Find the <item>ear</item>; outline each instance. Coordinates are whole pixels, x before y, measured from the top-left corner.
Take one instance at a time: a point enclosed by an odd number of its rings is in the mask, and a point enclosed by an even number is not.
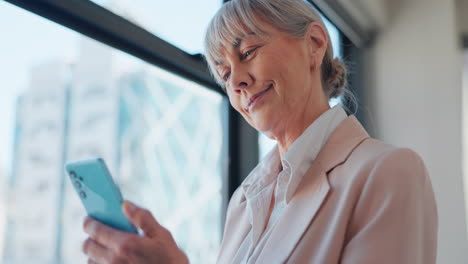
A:
[[[328,38],[327,34],[325,30],[321,24],[317,22],[311,22],[308,27],[306,34],[306,40],[308,47],[310,62],[310,69],[316,69],[320,68],[328,46]]]

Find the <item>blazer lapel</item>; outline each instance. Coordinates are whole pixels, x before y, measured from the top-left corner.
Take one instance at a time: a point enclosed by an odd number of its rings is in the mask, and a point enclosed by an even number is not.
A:
[[[252,227],[249,220],[248,215],[246,207],[246,202],[245,198],[242,193],[241,196],[236,198],[239,201],[234,201],[232,208],[229,208],[228,214],[226,218],[226,221],[224,233],[224,237],[229,239],[223,239],[221,247],[219,252],[218,259],[216,263],[231,263],[235,256],[240,246],[244,240],[247,236]]]
[[[286,261],[296,246],[303,234],[314,218],[325,200],[330,189],[327,174],[331,169],[344,162],[354,149],[364,140],[370,137],[354,116],[348,116],[335,130],[330,136],[310,168],[306,173],[289,203],[278,220],[263,250],[258,259],[258,263],[282,263]]]

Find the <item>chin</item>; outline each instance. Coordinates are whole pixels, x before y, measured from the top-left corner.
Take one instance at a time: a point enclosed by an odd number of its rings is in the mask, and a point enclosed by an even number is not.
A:
[[[264,134],[268,137],[273,139],[272,136],[272,134],[273,126],[271,121],[265,118],[257,118],[253,120],[251,121],[253,122],[249,122],[250,125],[258,131]]]
[[[263,108],[264,109],[258,109],[254,112],[249,115],[248,114],[244,116],[244,119],[254,128],[258,131],[263,133],[269,137],[270,139],[271,137],[269,135],[275,126],[276,123],[278,123],[278,116],[267,109]]]

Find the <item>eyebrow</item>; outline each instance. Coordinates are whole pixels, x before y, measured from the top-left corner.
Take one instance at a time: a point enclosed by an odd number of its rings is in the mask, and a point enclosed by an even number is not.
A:
[[[248,32],[246,35],[245,33],[241,36],[236,38],[232,45],[233,47],[234,48],[235,48],[239,47],[241,43],[247,34],[248,35],[256,35],[255,32]]]
[[[247,35],[256,35],[256,33],[254,32],[243,33],[239,38],[238,36],[232,44],[232,46],[234,49],[239,47],[246,36]],[[218,60],[220,61],[215,61],[215,65],[218,66],[224,64],[223,60]]]

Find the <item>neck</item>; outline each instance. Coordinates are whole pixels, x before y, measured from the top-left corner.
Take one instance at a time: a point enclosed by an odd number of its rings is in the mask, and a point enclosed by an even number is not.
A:
[[[330,108],[326,108],[328,109],[322,109],[322,111],[320,112],[315,113],[308,118],[307,119],[303,119],[292,128],[286,130],[283,134],[279,135],[276,139],[278,143],[278,147],[280,154],[281,158],[285,154],[297,138],[301,136],[308,127],[322,114]]]
[[[284,126],[284,130],[282,132],[278,133],[274,137],[277,141],[280,154],[281,158],[287,152],[290,147],[298,137],[300,137],[305,130],[321,115],[330,108],[327,101],[324,103],[320,104],[320,108],[312,104],[313,107],[304,108],[302,112],[295,115],[290,115],[295,117],[288,120]]]

